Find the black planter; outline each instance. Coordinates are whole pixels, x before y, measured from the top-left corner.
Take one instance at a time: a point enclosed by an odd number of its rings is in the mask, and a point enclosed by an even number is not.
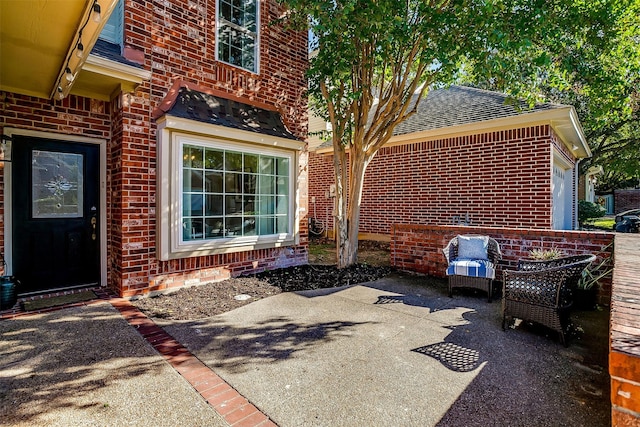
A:
[[[595,310],[597,305],[597,300],[598,290],[596,286],[594,286],[588,289],[578,288],[573,290],[573,295],[574,309],[586,311],[591,310]]]
[[[17,300],[17,292],[16,288],[17,282],[13,276],[0,276],[0,310],[6,310],[12,308],[16,304]]]

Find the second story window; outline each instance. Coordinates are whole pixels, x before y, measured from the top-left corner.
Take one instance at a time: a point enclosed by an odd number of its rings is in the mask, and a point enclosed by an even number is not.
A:
[[[258,62],[258,24],[259,0],[218,0],[217,15],[217,48],[216,56],[218,60],[234,65],[252,72],[258,72],[257,66]]]
[[[99,38],[116,45],[122,46],[123,42],[123,19],[124,13],[123,8],[124,4],[124,0],[118,0],[118,1],[111,15],[100,33]]]

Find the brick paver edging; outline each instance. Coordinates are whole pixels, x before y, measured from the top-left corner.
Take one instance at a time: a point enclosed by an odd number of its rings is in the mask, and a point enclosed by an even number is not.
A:
[[[186,348],[134,306],[130,301],[122,298],[112,298],[108,301],[117,309],[127,322],[161,354],[177,372],[181,374],[208,403],[233,427],[277,427],[277,425],[239,393],[190,352]]]

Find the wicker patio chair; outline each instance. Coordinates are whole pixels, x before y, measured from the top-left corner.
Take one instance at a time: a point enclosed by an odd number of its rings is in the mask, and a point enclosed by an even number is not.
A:
[[[540,324],[558,332],[561,342],[566,346],[565,334],[567,330],[572,302],[570,288],[578,282],[585,268],[596,258],[592,255],[574,257],[574,262],[562,264],[563,260],[555,260],[531,263],[530,261],[524,261],[520,264],[523,270],[512,271],[504,270],[502,306],[503,318],[502,325],[503,329],[516,318]]]
[[[493,281],[495,278],[495,268],[496,264],[501,258],[501,254],[499,245],[495,239],[484,236],[455,236],[443,250],[444,255],[447,261],[448,268],[447,269],[449,296],[452,297],[453,288],[463,287],[479,289],[487,292],[488,298],[488,302],[492,302],[493,286]],[[460,251],[461,241],[468,239],[483,239],[486,243],[486,253],[481,256],[470,256],[464,251]]]

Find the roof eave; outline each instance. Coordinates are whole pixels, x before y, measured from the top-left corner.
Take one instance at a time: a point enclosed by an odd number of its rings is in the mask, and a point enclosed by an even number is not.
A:
[[[586,158],[592,156],[575,110],[572,106],[563,106],[563,107],[531,112],[508,117],[489,120],[416,132],[393,136],[385,146],[392,146],[418,142],[422,142],[439,139],[512,129],[544,124],[549,124],[566,147],[578,158]],[[315,152],[319,154],[327,154],[333,151],[332,147],[318,148]]]

